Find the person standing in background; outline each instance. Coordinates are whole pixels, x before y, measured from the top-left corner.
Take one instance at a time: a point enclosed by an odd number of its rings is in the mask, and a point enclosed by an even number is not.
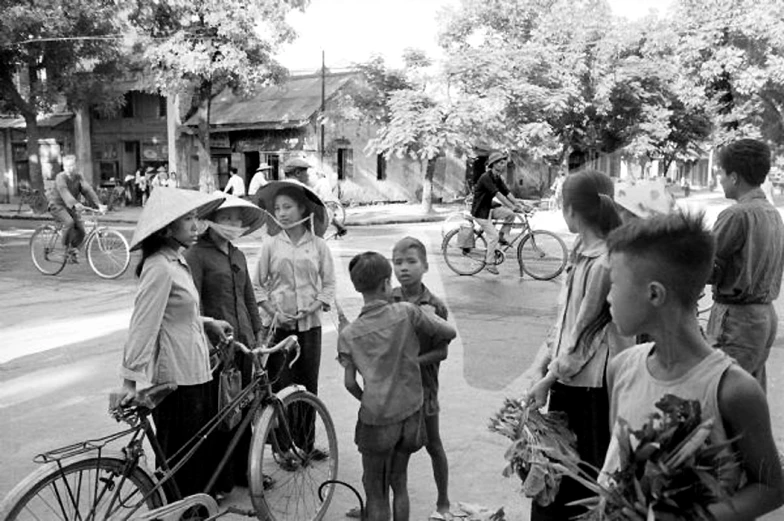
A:
[[[706,331],[715,348],[720,348],[738,361],[739,365],[757,378],[764,391],[766,387],[765,364],[776,336],[778,320],[773,303],[779,295],[784,267],[784,223],[776,207],[771,204],[760,187],[770,170],[771,156],[770,148],[763,142],[751,139],[741,139],[721,149],[718,159],[718,180],[727,198],[738,202],[719,213],[713,229],[717,242],[715,263],[711,282],[714,302]]]
[[[234,195],[238,197],[245,196],[246,192],[243,178],[239,176],[237,168],[232,167],[230,171],[231,171],[231,175],[226,185],[223,190],[224,193]]]
[[[271,168],[269,164],[265,163],[261,163],[256,170],[256,171],[250,182],[248,190],[248,195],[255,195],[258,190],[268,182],[267,175]]]

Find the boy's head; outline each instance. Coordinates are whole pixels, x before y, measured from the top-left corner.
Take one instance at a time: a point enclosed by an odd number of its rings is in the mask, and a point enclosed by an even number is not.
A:
[[[771,150],[764,142],[752,139],[741,139],[726,146],[719,151],[718,160],[719,171],[718,180],[728,198],[737,198],[738,182],[744,181],[751,187],[761,186],[769,172],[771,164]]]
[[[427,256],[426,249],[423,243],[417,239],[412,237],[405,237],[395,244],[392,255],[395,275],[399,283],[404,286],[408,286],[421,283],[422,277],[428,270]]]
[[[696,314],[696,305],[713,269],[715,242],[713,235],[703,224],[703,214],[690,215],[680,211],[669,215],[655,216],[645,220],[635,220],[614,230],[607,239],[610,253],[611,273],[611,287],[609,298],[613,319],[623,335],[646,333],[646,325],[663,311]]]
[[[351,280],[356,290],[363,294],[381,292],[387,292],[389,288],[389,283],[392,271],[389,261],[382,255],[377,252],[368,251],[357,255],[353,257],[349,264],[349,271]]]

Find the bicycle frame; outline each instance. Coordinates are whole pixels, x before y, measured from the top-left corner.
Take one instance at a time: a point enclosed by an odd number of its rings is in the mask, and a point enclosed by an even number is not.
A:
[[[122,477],[123,481],[130,475],[130,471],[139,466],[139,461],[144,455],[142,444],[145,437],[149,441],[157,462],[161,462],[152,473],[158,479],[153,488],[145,495],[137,500],[122,520],[127,520],[152,497],[160,493],[168,485],[175,496],[169,502],[184,499],[175,482],[169,483],[175,475],[196,452],[232,410],[239,406],[243,410],[250,407],[231,440],[223,457],[212,474],[204,492],[209,493],[235,450],[242,436],[255,418],[257,412],[269,405],[275,406],[280,417],[285,418],[282,400],[272,390],[272,383],[279,377],[279,373],[270,381],[267,371],[261,368],[254,355],[254,365],[258,370],[249,384],[227,405],[222,409],[170,458],[165,457],[149,418],[153,408],[137,406],[111,411],[116,420],[131,423],[131,428],[98,439],[81,442],[40,454],[33,459],[38,463],[56,462],[62,473],[62,461],[75,456],[96,450],[100,460],[104,448],[108,443],[130,435],[130,441],[123,446],[122,454],[127,470]],[[167,394],[177,387],[173,385],[163,385],[153,389],[150,395],[155,395],[156,389]],[[123,486],[116,486],[110,504],[122,499],[117,497]],[[282,421],[285,436],[291,437],[287,421]],[[180,460],[171,468],[170,463],[176,459]],[[281,372],[286,365],[281,364]]]

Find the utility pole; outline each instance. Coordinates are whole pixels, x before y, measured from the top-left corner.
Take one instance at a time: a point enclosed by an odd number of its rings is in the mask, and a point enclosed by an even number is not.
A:
[[[324,123],[325,111],[325,84],[326,78],[325,55],[325,51],[322,50],[321,86],[321,98],[320,121],[320,141],[319,145],[321,169],[324,170],[325,142],[325,127]]]

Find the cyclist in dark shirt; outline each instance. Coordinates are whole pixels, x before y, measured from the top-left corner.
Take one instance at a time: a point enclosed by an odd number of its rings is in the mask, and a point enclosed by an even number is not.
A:
[[[474,196],[471,214],[483,229],[487,239],[488,245],[486,261],[487,265],[485,269],[492,274],[499,274],[494,262],[495,251],[499,243],[504,245],[508,243],[504,236],[509,232],[514,218],[514,211],[526,211],[531,209],[512,195],[501,176],[507,169],[508,159],[507,155],[501,152],[494,152],[489,156],[486,166],[486,171],[479,179],[474,187]],[[499,233],[493,223],[493,219],[505,221]],[[494,199],[500,202],[502,206],[495,206]]]

